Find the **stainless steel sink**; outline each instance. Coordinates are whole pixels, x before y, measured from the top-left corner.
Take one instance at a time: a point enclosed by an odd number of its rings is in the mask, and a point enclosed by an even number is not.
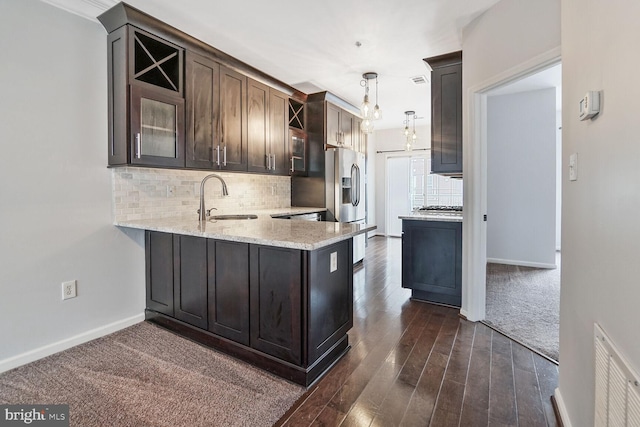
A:
[[[209,218],[209,220],[215,221],[216,220],[240,220],[257,219],[258,217],[257,215],[253,214],[228,214],[226,215],[214,215]]]

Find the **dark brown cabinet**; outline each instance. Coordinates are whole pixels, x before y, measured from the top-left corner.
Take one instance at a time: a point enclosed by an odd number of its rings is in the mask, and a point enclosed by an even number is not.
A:
[[[207,239],[208,293],[208,309],[209,323],[208,330],[216,334],[242,344],[250,345],[249,324],[249,245],[246,243],[230,242]]]
[[[108,75],[109,137],[109,150],[108,157],[109,165],[123,165],[128,164],[176,167],[184,167],[184,103],[182,79],[183,59],[184,49],[169,42],[132,26],[126,25],[108,35],[108,60],[110,65]]]
[[[412,289],[412,297],[417,299],[460,307],[462,290],[462,222],[454,222],[410,220],[403,220],[402,251],[402,287]]]
[[[226,67],[220,66],[220,143],[219,147],[220,163],[220,168],[228,170],[247,171],[247,77]]]
[[[206,329],[208,325],[207,313],[207,289],[208,285],[207,262],[207,244],[206,239],[192,236],[173,235],[174,265],[174,317],[195,326]]]
[[[358,151],[361,149],[360,141],[363,139],[359,124],[361,120],[354,107],[337,97],[327,92],[315,93],[307,97],[308,125],[308,132],[311,144],[322,144],[323,147],[343,147]]]
[[[433,173],[454,176],[461,176],[463,171],[462,156],[462,52],[453,52],[453,53],[425,59],[432,69],[431,80],[431,91],[432,131],[431,168]]]
[[[217,168],[219,161],[217,156],[220,138],[220,65],[209,59],[187,51],[186,56],[186,130],[186,167],[210,169]]]
[[[301,326],[301,300],[302,258],[301,251],[275,247],[251,245],[251,316],[251,347],[283,360],[297,364],[301,362],[302,341]]]
[[[151,231],[145,233],[147,301],[146,318],[193,339],[214,347],[303,385],[309,385],[349,348],[347,332],[353,325],[353,287],[352,238],[313,251],[267,246]]]
[[[273,173],[286,175],[288,171],[288,151],[287,116],[288,100],[287,96],[261,83],[249,79],[248,86],[247,106],[248,124],[248,171]]]
[[[145,235],[146,273],[146,304],[147,308],[170,316],[174,316],[174,269],[173,236],[170,234],[146,231]]]
[[[289,133],[290,166],[290,174],[298,176],[307,176],[307,133],[300,129],[290,128]]]

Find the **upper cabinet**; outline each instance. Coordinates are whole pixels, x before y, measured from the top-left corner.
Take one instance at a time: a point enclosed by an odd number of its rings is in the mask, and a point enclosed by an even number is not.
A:
[[[109,166],[132,165],[254,172],[286,175],[306,170],[305,143],[301,148],[300,139],[305,140],[304,134],[292,138],[289,128],[304,132],[304,103],[306,95],[218,50],[123,3],[119,3],[98,17],[108,33]]]
[[[248,170],[254,172],[263,172],[284,175],[288,173],[289,144],[288,137],[288,96],[259,82],[249,79],[248,86],[248,99],[247,104],[249,126],[248,131],[248,155],[249,161]]]
[[[365,139],[360,130],[360,126],[361,118],[354,112],[358,111],[354,107],[337,97],[327,92],[313,94],[308,96],[307,101],[309,128],[310,137],[312,137],[315,145],[319,141],[324,148],[339,147],[348,148],[360,152],[363,146],[362,141]]]
[[[109,165],[118,165],[129,164],[179,167],[184,165],[184,104],[182,80],[183,58],[184,52],[182,48],[136,28],[126,25],[108,35],[108,60],[110,65],[108,73],[108,97],[110,118],[109,125]]]
[[[432,117],[432,134],[431,163],[432,173],[453,176],[462,176],[463,169],[462,160],[462,51],[424,59],[433,70],[431,75]]]

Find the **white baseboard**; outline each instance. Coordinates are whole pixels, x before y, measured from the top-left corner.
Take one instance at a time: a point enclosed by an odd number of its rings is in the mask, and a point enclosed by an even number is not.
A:
[[[487,263],[492,263],[510,265],[529,267],[551,269],[556,269],[557,267],[556,263],[551,264],[543,263],[530,262],[526,261],[512,260],[492,258],[487,258]]]
[[[34,349],[29,351],[0,361],[0,373],[4,372],[59,352],[92,340],[112,333],[125,328],[144,321],[145,317],[144,312],[137,315],[108,324],[85,332],[63,340]]]
[[[561,421],[564,427],[572,427],[561,393],[558,387],[554,390],[554,395],[557,407],[560,414]]]

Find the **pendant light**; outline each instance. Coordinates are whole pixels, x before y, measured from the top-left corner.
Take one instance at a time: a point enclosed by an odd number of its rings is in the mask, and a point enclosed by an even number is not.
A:
[[[361,82],[361,86],[365,88],[364,98],[360,108],[362,117],[361,130],[364,133],[372,133],[374,128],[373,121],[381,118],[381,110],[378,104],[378,74],[374,72],[367,72],[362,75],[363,79]],[[375,79],[376,81],[376,102],[373,108],[369,99],[369,81]]]
[[[409,110],[405,112],[404,128],[405,144],[405,151],[411,151],[413,147],[413,143],[417,140],[417,135],[415,129],[415,111]],[[413,128],[411,131],[411,119],[413,119]]]

